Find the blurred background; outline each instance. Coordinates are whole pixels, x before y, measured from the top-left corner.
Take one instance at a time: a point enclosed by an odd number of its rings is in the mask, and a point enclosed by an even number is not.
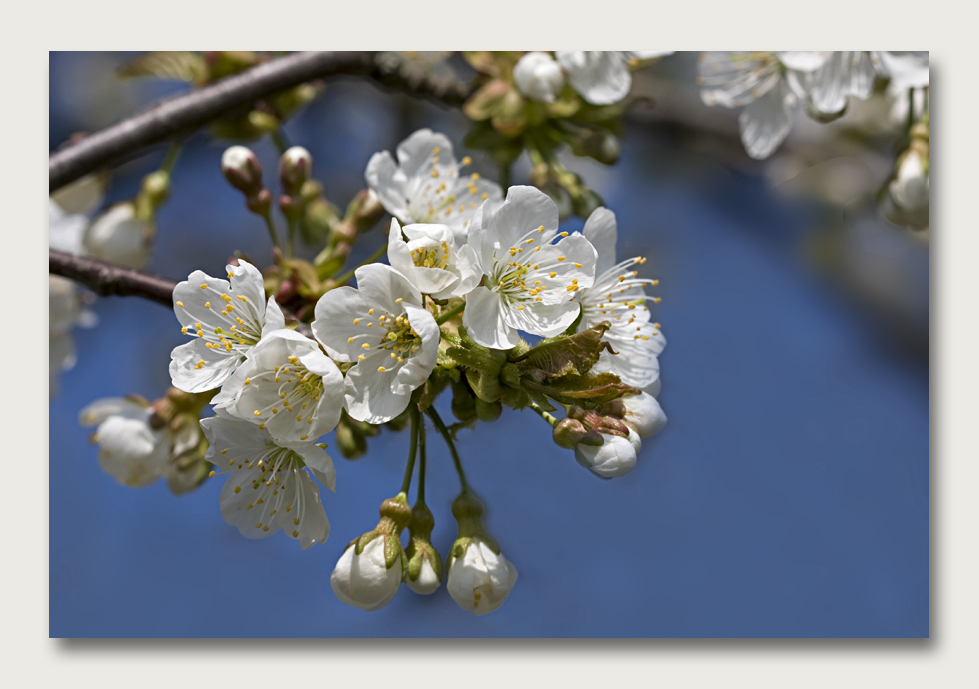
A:
[[[696,54],[680,52],[636,74],[633,93],[643,98],[627,116],[621,159],[612,167],[567,155],[566,164],[600,194],[619,219],[619,255],[648,255],[644,275],[660,279],[654,316],[666,334],[660,401],[670,421],[663,432],[644,443],[637,469],[624,478],[599,482],[552,442],[549,427],[534,414],[505,411],[500,421],[458,434],[469,480],[487,505],[488,527],[520,574],[503,607],[479,619],[460,610],[443,589],[425,598],[403,589],[389,606],[372,614],[342,605],[330,591],[329,576],[347,541],[375,527],[379,502],[398,492],[407,448],[407,433],[381,432],[358,462],[334,454],[338,492],[321,492],[332,527],[330,540],[305,552],[283,535],[252,542],[224,522],[217,505],[222,478],[175,497],[163,481],[136,491],[102,472],[77,412],[95,398],[137,393],[154,400],[169,388],[169,352],[185,340],[170,309],[135,298],[99,298],[91,304],[99,326],[74,330],[78,364],[61,375],[50,402],[50,635],[56,637],[923,637],[929,635],[928,480],[928,235],[900,230],[879,220],[873,198],[893,169],[900,134],[883,95],[858,104],[840,120],[823,126],[800,115],[786,143],[766,162],[748,159],[738,138],[737,112],[702,105],[695,86]],[[284,126],[290,141],[309,150],[328,198],[342,207],[363,187],[367,160],[423,126],[444,132],[483,175],[497,177],[493,162],[461,145],[469,125],[464,115],[355,81],[338,81]],[[180,281],[196,268],[218,276],[236,248],[266,267],[272,252],[264,226],[220,175],[220,156],[229,143],[198,134],[189,141],[173,172],[171,199],[160,209],[150,271]],[[165,95],[188,89],[183,83],[118,79],[114,73],[136,53],[50,53],[50,150],[79,131],[92,132]],[[456,534],[448,506],[459,489],[448,452],[432,435],[427,496],[437,521],[432,541],[444,556]],[[104,205],[134,197],[143,176],[160,166],[162,147],[114,169]],[[359,240],[352,260],[367,257],[383,240],[382,224]],[[251,145],[270,177],[279,156],[266,138]],[[514,184],[528,183],[529,162],[515,166]],[[581,229],[582,221],[571,217],[563,230]],[[448,418],[449,394],[438,405]]]

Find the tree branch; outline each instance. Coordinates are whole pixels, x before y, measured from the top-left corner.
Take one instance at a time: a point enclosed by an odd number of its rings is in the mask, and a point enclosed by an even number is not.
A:
[[[80,283],[99,296],[137,296],[163,305],[169,308],[173,307],[172,293],[178,282],[165,278],[149,275],[111,263],[87,257],[73,255],[49,249],[49,273],[67,278]],[[298,321],[293,313],[282,307],[283,314],[288,321],[297,321],[296,331],[308,337],[313,337],[310,325]]]
[[[236,108],[316,78],[343,75],[370,75],[373,70],[373,52],[299,52],[260,65],[206,87],[164,100],[137,114],[99,131],[62,150],[53,153],[49,158],[49,193],[132,152],[180,135],[185,135]]]
[[[120,266],[95,259],[49,250],[49,273],[71,279],[83,285],[100,296],[139,296],[172,308],[172,294],[177,282],[168,279],[149,275]]]

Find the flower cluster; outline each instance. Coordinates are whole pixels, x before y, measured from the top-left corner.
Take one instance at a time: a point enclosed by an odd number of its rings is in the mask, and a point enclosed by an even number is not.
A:
[[[732,108],[745,106],[739,117],[742,142],[751,157],[761,159],[769,157],[785,139],[791,129],[794,110],[801,105],[813,119],[825,122],[844,115],[850,97],[865,99],[872,93],[875,77],[879,75],[901,89],[927,87],[929,79],[928,52],[907,53],[852,51],[824,51],[820,52],[705,52],[700,55],[698,82],[704,104]]]
[[[474,174],[462,178],[450,141],[444,135],[421,129],[399,145],[396,159],[386,152],[373,155],[365,171],[371,194],[392,214],[386,245],[388,264],[367,262],[350,272],[356,287],[334,278],[319,283],[320,294],[302,311],[308,320],[298,322],[279,304],[276,276],[238,258],[221,278],[197,270],[173,290],[174,313],[188,341],[172,350],[170,371],[175,394],[153,404],[140,400],[99,400],[82,412],[82,424],[96,427],[100,466],[126,485],[143,486],[171,472],[175,457],[191,450],[210,476],[228,475],[219,500],[223,518],[248,538],[263,538],[281,530],[306,549],[328,539],[329,525],[317,483],[335,492],[336,470],[320,439],[335,429],[343,453],[342,431],[411,423],[411,452],[402,493],[382,504],[379,526],[348,545],[330,580],[341,601],[372,611],[389,603],[403,581],[417,594],[432,594],[446,578],[448,591],[460,606],[479,615],[495,610],[509,594],[518,574],[482,524],[482,506],[466,484],[451,432],[431,406],[441,390],[452,384],[454,413],[465,423],[496,420],[503,405],[533,408],[557,426],[552,401],[565,406],[569,416],[553,432],[560,445],[574,449],[576,460],[602,479],[626,474],[635,464],[640,439],[660,430],[666,418],[649,391],[658,392],[658,356],[666,344],[658,324],[652,322],[644,288],[657,282],[637,277],[641,257],[615,262],[616,222],[611,210],[596,208],[580,234],[560,231],[558,207],[547,194],[531,186],[512,186],[506,191]],[[428,415],[452,451],[464,490],[452,506],[460,534],[444,562],[430,541],[435,518],[424,502],[425,431],[421,413]],[[247,148],[231,147],[222,158],[222,171],[256,213],[268,217],[271,195],[261,182],[261,166]],[[280,172],[284,193],[283,214],[300,217],[299,201],[313,165],[309,153],[297,147],[284,152]],[[421,456],[418,501],[410,508],[407,501],[416,455]],[[199,434],[181,440],[189,414]],[[534,348],[524,342],[524,335],[546,338]],[[215,415],[201,420],[199,412],[210,402]],[[198,406],[176,408],[182,394]],[[400,533],[410,531],[408,549],[401,547]]]

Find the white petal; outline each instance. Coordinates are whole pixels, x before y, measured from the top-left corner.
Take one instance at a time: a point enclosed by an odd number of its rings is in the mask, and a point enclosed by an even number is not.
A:
[[[617,227],[615,213],[601,206],[593,211],[587,220],[582,231],[583,236],[590,242],[597,252],[597,260],[595,268],[595,275],[604,273],[616,264]]]
[[[346,408],[351,417],[357,420],[375,424],[384,423],[396,417],[406,409],[410,399],[410,391],[403,394],[392,393],[392,382],[397,372],[393,370],[379,372],[378,368],[383,363],[387,363],[388,359],[382,354],[374,354],[356,365],[347,372],[345,380],[345,390]]]
[[[568,80],[577,92],[588,102],[597,105],[605,105],[619,102],[628,94],[631,84],[631,77],[627,63],[620,53],[612,51],[557,51],[558,60],[568,74]]]
[[[777,53],[780,61],[790,69],[806,72],[810,72],[815,70],[822,66],[827,60],[831,53],[828,51],[783,51]]]
[[[397,394],[409,393],[424,383],[432,372],[437,362],[438,347],[440,342],[440,334],[439,327],[431,313],[424,309],[411,306],[406,306],[405,311],[412,328],[422,340],[422,347],[417,350],[398,368],[396,376],[397,385],[392,385],[392,391]]]
[[[400,168],[409,179],[421,172],[427,172],[431,159],[435,154],[440,158],[439,163],[451,166],[456,165],[451,142],[444,134],[433,132],[429,129],[421,129],[412,134],[397,147],[397,155]],[[440,149],[438,153],[433,153],[436,148]]]
[[[365,175],[368,185],[377,195],[381,203],[387,212],[405,222],[409,221],[409,215],[407,205],[407,179],[403,172],[399,169],[388,150],[372,155],[368,164]]]
[[[243,358],[236,352],[226,352],[222,349],[208,348],[203,339],[196,339],[172,349],[169,370],[173,386],[185,391],[194,393],[208,391],[219,387],[232,375]]]
[[[298,443],[287,446],[301,456],[303,460],[310,469],[316,472],[317,478],[332,492],[336,492],[336,474],[334,464],[329,454],[317,445],[309,443]]]
[[[401,313],[401,308],[396,300],[401,299],[405,302],[419,306],[423,304],[421,294],[405,276],[390,266],[377,263],[372,263],[358,268],[355,272],[357,283],[357,288],[361,293],[366,304],[372,307],[378,307],[390,313]],[[327,294],[326,299],[331,295]]]
[[[315,319],[311,326],[314,335],[331,357],[338,361],[345,362],[355,361],[357,357],[362,351],[361,344],[368,340],[372,342],[376,339],[376,334],[367,327],[367,322],[374,322],[367,317],[368,307],[360,291],[352,287],[344,286],[330,291],[321,297],[317,303],[314,311]]]
[[[778,147],[789,133],[792,123],[792,116],[788,106],[786,87],[781,80],[777,86],[755,100],[742,111],[739,117],[742,141],[749,156],[756,159],[764,159],[771,155]]]
[[[467,302],[463,317],[463,323],[472,339],[479,344],[490,348],[503,350],[512,348],[520,342],[519,333],[507,323],[501,297],[483,286],[477,286],[467,296]]]

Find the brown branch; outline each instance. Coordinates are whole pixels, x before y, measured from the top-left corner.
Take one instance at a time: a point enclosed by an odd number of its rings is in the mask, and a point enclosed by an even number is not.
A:
[[[83,285],[100,296],[138,296],[171,307],[173,306],[172,294],[177,282],[168,279],[149,275],[117,265],[91,258],[68,254],[49,249],[49,273],[71,279]]]
[[[137,296],[173,308],[172,293],[178,282],[169,279],[147,274],[93,258],[73,255],[49,249],[49,273],[71,279],[81,284],[99,296]],[[297,321],[296,331],[308,337],[313,337],[310,325],[298,321],[289,309],[281,308],[286,321]]]
[[[373,69],[373,52],[299,52],[262,64],[203,88],[163,100],[138,114],[103,129],[66,148],[52,154],[49,158],[49,193],[128,154],[177,136],[184,136],[235,108],[316,78],[343,75],[369,75]]]
[[[460,107],[475,89],[475,84],[459,80],[434,85],[425,81],[414,82],[396,73],[383,72],[375,65],[373,52],[298,52],[257,66],[209,86],[163,100],[135,115],[107,127],[49,156],[49,194],[87,174],[150,146],[173,138],[185,136],[234,109],[313,79],[343,76],[360,76],[370,78],[383,88],[394,90],[447,107]]]

